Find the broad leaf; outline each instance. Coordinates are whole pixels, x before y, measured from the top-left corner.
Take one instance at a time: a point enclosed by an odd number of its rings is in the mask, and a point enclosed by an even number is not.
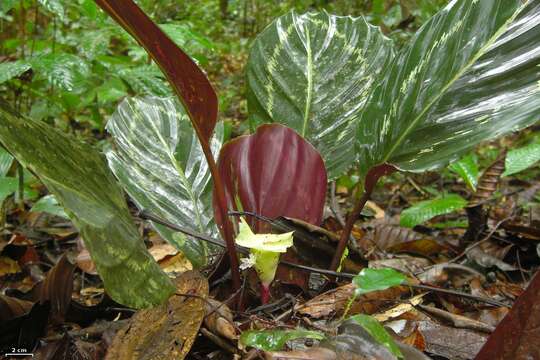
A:
[[[217,96],[205,74],[158,26],[137,6],[133,0],[96,0],[96,3],[114,19],[144,47],[156,62],[167,77],[178,95],[188,114],[199,137],[205,142],[210,142],[217,121],[218,103]]]
[[[221,150],[218,162],[218,167],[224,181],[230,209],[234,209],[252,212],[272,218],[284,216],[300,219],[310,223],[318,225],[322,220],[327,178],[323,161],[316,149],[294,131],[279,124],[261,125],[253,135],[238,137],[225,144]],[[252,229],[257,233],[269,232],[269,224],[251,219],[249,221]],[[222,221],[216,205],[214,213],[218,224]]]
[[[475,156],[472,153],[455,162],[450,165],[448,168],[458,174],[464,180],[471,190],[475,191],[477,185],[479,173],[478,167]]]
[[[20,75],[31,68],[31,66],[28,62],[20,60],[16,60],[18,61],[0,63],[0,84]]]
[[[320,332],[301,329],[286,330],[253,330],[241,332],[240,341],[244,346],[248,346],[267,351],[279,351],[284,347],[287,341],[302,338],[307,338],[320,340],[324,339],[324,334]]]
[[[79,230],[103,280],[107,291],[117,302],[136,308],[159,304],[166,300],[174,290],[174,286],[162,271],[147,251],[130,216],[121,190],[107,166],[105,159],[93,148],[59,131],[44,123],[25,118],[19,118],[4,106],[0,106],[0,142],[24,165],[35,173],[64,207]]]
[[[375,291],[384,290],[394,286],[402,285],[406,280],[406,276],[396,270],[388,268],[379,269],[363,268],[357,276],[354,277],[352,282],[355,286],[355,296],[360,296],[360,295]]]
[[[54,195],[46,195],[37,201],[32,207],[30,211],[33,212],[45,212],[57,216],[70,219],[69,218],[62,206],[59,204]]]
[[[182,106],[173,98],[136,98],[124,100],[108,122],[107,129],[112,135],[116,145],[115,149],[107,153],[109,165],[126,191],[139,207],[170,222],[207,235],[217,236],[218,232],[212,218],[212,206],[210,173],[199,142],[187,115]],[[199,266],[206,264],[207,246],[194,239],[187,239],[161,226],[155,226],[161,235],[185,253],[192,263]],[[217,154],[221,145],[223,133],[221,126],[212,143],[213,151]]]
[[[463,208],[467,205],[467,201],[460,196],[455,194],[450,194],[446,196],[436,199],[423,201],[415,204],[401,213],[400,218],[400,225],[411,228],[428,220],[436,216],[450,213]]]
[[[0,177],[2,177],[6,176],[11,167],[11,166],[13,162],[13,158],[10,153],[0,146]]]
[[[18,179],[11,177],[1,177],[0,180],[0,205],[2,204],[5,199],[17,191],[18,187]]]
[[[540,159],[540,141],[536,141],[526,146],[516,149],[509,151],[506,156],[505,163],[505,171],[501,176],[508,176],[522,171],[532,166],[537,163]]]
[[[353,321],[357,323],[363,327],[375,340],[386,347],[394,355],[399,358],[403,358],[403,355],[400,350],[398,346],[393,338],[376,319],[368,315],[360,314],[348,318],[348,321]]]
[[[374,80],[386,61],[393,58],[391,42],[383,36],[379,29],[370,25],[362,18],[334,16],[327,13],[311,13],[300,15],[291,12],[277,19],[258,36],[253,45],[247,67],[248,89],[248,104],[252,128],[263,122],[277,122],[291,127],[315,146],[323,156],[331,178],[336,178],[354,163],[356,156],[354,149],[354,123],[363,109],[367,98],[375,84]]]
[[[359,122],[357,133],[357,145],[364,174],[373,165],[391,163],[404,170],[421,171],[438,167],[456,158],[480,142],[535,123],[540,116],[540,69],[538,65],[540,60],[540,3],[535,0],[455,0],[437,14],[420,29],[408,46],[404,47],[392,62],[387,65],[375,81],[377,85]]]

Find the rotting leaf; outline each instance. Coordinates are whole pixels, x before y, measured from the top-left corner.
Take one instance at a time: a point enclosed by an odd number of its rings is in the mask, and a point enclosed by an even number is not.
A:
[[[229,307],[225,304],[211,298],[208,298],[206,304],[206,314],[204,320],[204,324],[211,332],[230,340],[236,340],[238,336],[237,335],[233,320],[233,315]]]
[[[205,277],[196,271],[188,271],[181,274],[175,281],[178,290],[167,302],[154,308],[141,310],[133,316],[128,324],[117,333],[108,351],[106,359],[111,360],[154,359],[182,359],[188,354],[198,332],[205,315],[205,300],[208,295],[208,283]]]
[[[48,272],[46,278],[40,285],[40,293],[39,297],[41,305],[45,302],[49,301],[51,305],[50,321],[56,324],[62,324],[71,302],[73,286],[73,275],[76,266],[69,261],[65,253],[58,261],[54,267]]]
[[[17,317],[22,316],[29,312],[32,307],[32,302],[4,295],[0,295],[0,323]]]

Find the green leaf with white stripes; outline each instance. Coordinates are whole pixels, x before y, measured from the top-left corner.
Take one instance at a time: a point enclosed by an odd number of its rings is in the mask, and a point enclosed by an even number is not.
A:
[[[62,21],[65,17],[65,12],[64,7],[61,2],[60,0],[38,0],[38,1],[45,9],[59,17]]]
[[[203,234],[219,237],[219,233],[213,219],[210,173],[201,147],[187,114],[181,104],[173,98],[162,98],[149,97],[125,99],[107,124],[107,129],[112,135],[115,142],[115,149],[107,153],[109,165],[126,191],[139,207],[170,222]],[[205,265],[207,254],[207,245],[191,238],[187,238],[164,227],[154,224],[160,234],[183,252],[195,266]],[[223,126],[218,126],[212,142],[212,150],[217,157],[223,138]]]
[[[540,11],[540,2],[536,0],[454,0],[425,24],[414,37],[385,68],[375,83],[377,87],[370,98],[359,122],[357,136],[360,165],[365,170],[382,163],[392,163],[402,170],[422,171],[439,167],[458,157],[480,142],[535,123],[540,117]]]
[[[6,176],[8,172],[11,167],[13,160],[13,158],[11,154],[6,150],[2,147],[0,145],[0,177],[2,177]]]
[[[292,128],[314,145],[323,156],[330,178],[337,178],[354,163],[356,155],[354,150],[355,122],[363,108],[369,93],[375,84],[374,80],[386,61],[393,60],[392,42],[384,37],[378,28],[370,25],[362,18],[334,16],[327,13],[309,13],[301,15],[291,12],[277,19],[256,38],[250,53],[247,68],[249,114],[252,130],[262,123],[277,122]]]
[[[28,62],[20,60],[16,60],[18,61],[6,62],[0,63],[0,84],[7,81],[20,75],[31,68],[30,64]]]
[[[21,117],[15,114],[0,102],[0,142],[26,167],[36,174],[63,207],[79,231],[103,280],[108,293],[115,301],[128,306],[138,308],[151,306],[163,303],[174,292],[175,288],[165,273],[164,274],[146,249],[129,213],[122,191],[108,168],[105,160],[98,150],[62,132],[43,122]]]

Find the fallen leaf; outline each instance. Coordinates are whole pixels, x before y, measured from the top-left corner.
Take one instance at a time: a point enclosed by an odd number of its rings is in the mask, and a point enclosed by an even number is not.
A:
[[[484,360],[513,359],[517,360],[540,359],[540,276],[536,274],[527,289],[516,301],[507,316],[501,321],[497,327],[474,360]]]
[[[205,314],[205,300],[208,295],[208,282],[198,271],[186,271],[176,278],[175,282],[177,289],[176,293],[171,296],[166,303],[150,309],[140,310],[131,318],[129,323],[117,333],[108,350],[106,358],[110,360],[153,359],[183,359],[188,353],[196,337]],[[182,296],[183,293],[190,296]]]
[[[18,262],[8,257],[2,256],[0,256],[0,277],[11,274],[19,273],[21,270],[20,266],[19,266]]]
[[[204,321],[205,326],[213,333],[233,341],[237,338],[237,333],[234,325],[232,312],[227,305],[209,297],[206,303],[206,314]]]
[[[50,321],[55,324],[59,324],[63,323],[66,312],[67,313],[71,300],[73,288],[73,276],[75,268],[75,265],[70,262],[65,254],[58,261],[56,265],[47,273],[45,280],[41,283],[39,299],[41,304],[49,301],[51,304],[51,308]]]
[[[21,300],[17,298],[11,297],[4,295],[0,295],[0,323],[23,315],[29,312],[33,305],[33,303],[29,301]]]

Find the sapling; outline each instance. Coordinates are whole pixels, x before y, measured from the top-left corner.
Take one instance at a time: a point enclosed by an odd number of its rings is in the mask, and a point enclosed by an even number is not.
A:
[[[264,304],[268,302],[270,295],[270,285],[275,276],[281,253],[285,253],[289,247],[293,245],[293,232],[278,234],[254,234],[245,220],[241,217],[240,221],[239,232],[236,238],[236,244],[250,249],[250,256],[241,260],[241,269],[245,269],[254,266],[261,282],[261,302]]]

